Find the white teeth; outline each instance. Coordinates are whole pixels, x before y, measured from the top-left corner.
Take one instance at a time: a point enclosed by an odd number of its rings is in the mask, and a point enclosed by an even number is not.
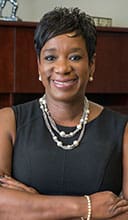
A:
[[[56,81],[55,79],[54,83],[62,85],[64,85],[65,82]]]
[[[54,80],[54,83],[60,85],[68,85],[72,84],[74,80],[67,81],[63,82]]]

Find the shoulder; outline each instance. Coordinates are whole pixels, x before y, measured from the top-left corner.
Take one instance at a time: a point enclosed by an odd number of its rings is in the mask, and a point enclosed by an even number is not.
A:
[[[0,136],[1,138],[6,137],[11,139],[12,142],[15,138],[15,118],[14,113],[11,107],[6,107],[8,108],[4,108],[0,109]]]
[[[122,186],[123,184],[123,190],[122,188],[124,198],[128,200],[128,123],[127,123],[125,128],[123,140],[123,182]]]
[[[0,126],[2,124],[3,126],[3,122],[4,124],[9,123],[14,120],[14,115],[13,111],[11,107],[8,107],[0,109]]]

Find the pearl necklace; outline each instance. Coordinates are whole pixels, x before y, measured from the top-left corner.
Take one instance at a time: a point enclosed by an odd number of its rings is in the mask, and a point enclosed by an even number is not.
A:
[[[86,97],[85,96],[84,104],[83,113],[79,123],[74,131],[67,133],[66,133],[63,131],[59,131],[57,127],[55,122],[51,116],[47,107],[47,105],[45,95],[39,99],[39,102],[41,110],[42,110],[44,119],[47,127],[50,133],[51,134],[54,141],[55,143],[56,141],[57,146],[63,149],[68,150],[74,149],[74,148],[78,146],[83,136],[85,129],[85,127],[88,121],[89,109],[89,103]],[[65,145],[61,142],[63,141],[58,140],[58,137],[54,134],[53,130],[61,137],[66,138],[70,138],[72,137],[81,130],[80,134],[77,140],[74,140],[72,144],[68,145]]]

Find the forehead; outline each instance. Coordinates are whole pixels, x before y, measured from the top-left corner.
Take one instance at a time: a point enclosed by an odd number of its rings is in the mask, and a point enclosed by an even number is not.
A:
[[[59,50],[68,49],[79,48],[83,50],[86,50],[86,44],[84,39],[81,35],[77,36],[73,34],[75,33],[66,33],[68,34],[64,34],[56,36],[48,40],[45,44],[42,49],[42,51],[47,51],[45,50],[52,49],[56,50],[61,49]]]

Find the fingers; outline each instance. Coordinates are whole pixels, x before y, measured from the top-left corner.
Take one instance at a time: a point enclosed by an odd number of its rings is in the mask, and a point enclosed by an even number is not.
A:
[[[91,217],[98,219],[109,219],[114,217],[128,212],[128,201],[120,197],[119,197],[113,193],[109,191],[105,191],[103,192],[99,192],[92,195],[91,194],[92,204],[92,210],[93,216]],[[96,211],[99,210],[98,212]]]
[[[5,177],[0,178],[0,182],[2,187],[5,187],[9,189],[13,189],[23,191],[25,191],[24,187],[21,187],[20,184],[19,184],[14,180],[10,179],[12,178],[7,177],[3,176]]]
[[[0,178],[0,185],[3,187],[5,187],[9,189],[13,189],[17,190],[24,191],[31,193],[38,193],[34,188],[26,186],[26,185],[20,182],[9,176],[5,175],[1,177]]]
[[[118,197],[117,196],[115,203],[112,207],[110,211],[112,213],[115,215],[118,215],[128,211],[128,201],[122,198]]]
[[[11,177],[7,176],[4,176],[0,179],[1,181],[2,186],[5,186],[9,188],[13,188],[25,190],[26,188],[27,187],[23,184],[17,181]]]

